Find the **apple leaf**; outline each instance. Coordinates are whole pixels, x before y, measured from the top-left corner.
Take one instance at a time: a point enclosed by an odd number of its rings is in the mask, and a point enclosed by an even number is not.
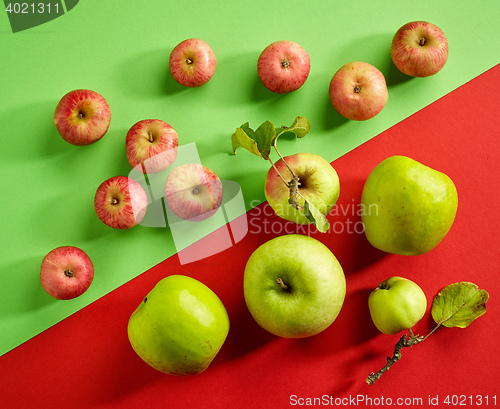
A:
[[[313,223],[314,223],[319,232],[326,233],[329,229],[330,225],[327,219],[324,214],[319,211],[315,206],[306,200],[305,199],[304,208],[304,213],[307,218]]]
[[[242,147],[246,149],[250,152],[262,158],[267,160],[269,156],[272,138],[267,141],[268,149],[264,149],[264,152],[261,151],[262,146],[266,145],[265,141],[259,140],[259,136],[249,126],[248,122],[236,129],[232,136],[232,145],[233,151],[236,155],[237,148]],[[271,138],[275,136],[272,134]],[[273,129],[274,132],[274,126]]]
[[[246,149],[250,152],[268,161],[272,146],[275,145],[277,138],[281,135],[287,132],[293,132],[298,138],[302,138],[309,132],[310,126],[309,122],[307,118],[298,116],[290,127],[286,127],[276,128],[270,121],[266,121],[258,127],[255,131],[250,127],[248,122],[236,129],[232,136],[232,148],[235,155],[237,150],[240,146]]]
[[[486,312],[486,302],[490,295],[484,290],[480,290],[477,285],[469,282],[458,282],[447,286],[435,297],[432,303],[431,313],[434,320],[438,325],[442,325],[449,328],[454,327],[465,328],[475,320]]]
[[[273,141],[274,144],[279,136],[287,132],[293,132],[297,138],[301,138],[305,136],[309,132],[310,128],[310,124],[307,118],[301,116],[297,116],[293,124],[289,127],[284,126],[275,129],[276,135]]]

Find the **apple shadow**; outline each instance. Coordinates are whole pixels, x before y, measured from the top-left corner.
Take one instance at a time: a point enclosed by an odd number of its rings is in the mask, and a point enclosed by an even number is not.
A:
[[[231,328],[224,346],[224,351],[220,351],[227,357],[227,360],[232,360],[240,358],[260,348],[266,344],[277,339],[277,337],[260,327],[251,315],[244,302],[239,304],[239,310],[231,310],[230,322],[231,320]]]
[[[18,149],[19,146],[14,144],[6,144],[2,149],[2,153],[5,157],[14,158],[18,162],[30,163],[30,159],[40,159],[40,157],[55,157],[61,155],[72,155],[75,151],[72,145],[65,141],[58,132],[52,119],[58,100],[50,100],[48,101],[27,105],[20,109],[12,110],[4,110],[0,118],[0,122],[3,129],[16,130],[22,125],[22,138],[29,145],[30,149]],[[8,134],[12,134],[11,130]]]
[[[131,94],[132,96],[155,97],[182,92],[186,92],[187,88],[177,83],[173,78],[169,69],[169,58],[172,46],[148,51],[134,55],[124,60],[118,68],[119,73],[115,76],[120,83],[120,88]]]
[[[350,120],[344,117],[337,112],[331,102],[328,94],[324,105],[325,109],[324,116],[324,129],[329,130],[335,129],[349,122]]]
[[[41,262],[45,254],[41,254],[40,257],[29,257],[3,267],[0,271],[0,277],[4,278],[2,282],[3,289],[2,292],[18,299],[24,300],[24,302],[18,302],[11,303],[4,299],[8,303],[9,307],[0,309],[0,318],[19,315],[29,313],[43,308],[58,301],[47,294],[41,285],[39,278],[33,281],[33,276],[39,277]]]
[[[386,79],[387,86],[390,87],[398,85],[415,79],[416,78],[402,73],[391,60],[390,53],[388,57],[389,61],[384,71],[382,71]]]

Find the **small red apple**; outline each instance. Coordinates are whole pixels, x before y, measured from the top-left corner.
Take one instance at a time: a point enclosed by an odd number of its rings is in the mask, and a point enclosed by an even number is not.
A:
[[[222,183],[217,175],[207,167],[197,163],[188,163],[174,167],[167,177],[165,188],[165,195],[167,203],[172,212],[182,219],[193,221],[201,221],[206,219],[216,212],[221,205],[223,194]]]
[[[403,73],[410,76],[419,77],[426,77],[435,74],[442,69],[447,60],[448,54],[448,44],[446,36],[440,28],[433,24],[423,21],[415,21],[403,25],[394,35],[391,47],[391,58],[398,69]]]
[[[208,82],[212,77],[215,71],[216,65],[216,57],[211,47],[205,42],[199,39],[192,38],[183,41],[176,46],[171,52],[169,60],[169,66],[171,74],[175,81],[184,86],[191,87],[198,87]]]
[[[126,136],[126,151],[128,160],[130,164],[135,170],[145,173],[155,173],[166,169],[174,162],[177,156],[178,136],[175,130],[167,123],[158,119],[146,119],[138,122],[131,127]]]
[[[146,193],[142,186],[136,181],[130,178],[123,176],[115,176],[104,181],[98,188],[95,195],[94,204],[95,210],[98,217],[102,222],[110,227],[117,229],[128,229],[133,227],[142,221],[146,213],[148,202],[148,198]]]
[[[102,138],[106,133],[110,125],[111,115],[110,109],[106,100],[97,92],[85,89],[78,89],[69,92],[62,97],[55,110],[54,117],[54,122],[58,131],[64,140],[74,145],[80,146],[92,144]]]
[[[62,300],[72,299],[81,295],[88,289],[93,280],[94,274],[94,268],[90,258],[84,251],[77,247],[71,246],[62,246],[54,249],[47,254],[42,261],[40,273],[40,278],[42,286],[48,294],[57,299]]]
[[[351,62],[341,67],[334,75],[330,83],[329,92],[330,99],[332,104],[338,113],[348,119],[355,120],[366,120],[371,118],[378,114],[384,107],[388,99],[388,91],[384,75],[374,66],[365,62]]]
[[[259,56],[257,67],[259,77],[265,87],[271,91],[277,93],[288,93],[296,90],[302,86],[308,77],[310,70],[310,61],[309,56],[305,50],[297,43],[290,41],[277,41],[266,47]]]

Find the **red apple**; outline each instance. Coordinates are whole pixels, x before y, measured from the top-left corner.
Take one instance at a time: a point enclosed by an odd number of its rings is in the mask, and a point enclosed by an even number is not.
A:
[[[348,119],[355,120],[366,120],[371,118],[378,114],[384,107],[388,99],[388,91],[384,75],[374,66],[365,62],[351,62],[341,67],[334,75],[330,83],[329,92],[330,99],[332,104],[338,113]]]
[[[63,139],[72,144],[78,146],[91,144],[102,138],[106,133],[110,125],[111,113],[106,100],[99,93],[85,89],[78,89],[69,92],[61,98],[56,108],[54,115],[54,120],[56,127]]]
[[[126,151],[128,160],[130,164],[135,170],[145,173],[155,173],[166,169],[174,162],[177,156],[178,136],[176,132],[170,125],[163,121],[158,119],[146,119],[138,122],[131,127],[126,136]]]
[[[423,21],[415,21],[403,25],[394,35],[391,47],[391,58],[398,69],[403,73],[410,76],[419,77],[426,77],[435,74],[442,69],[447,60],[448,54],[448,44],[446,36],[440,28],[433,24]]]
[[[308,77],[310,70],[310,61],[309,56],[305,50],[297,43],[290,41],[277,41],[266,47],[260,55],[258,60],[257,67],[258,74],[260,79],[266,88],[275,93],[288,93],[296,90],[302,86]]]
[[[47,254],[42,261],[40,273],[40,278],[42,286],[48,294],[57,299],[64,300],[72,299],[81,295],[88,289],[93,280],[94,274],[94,268],[90,258],[84,251],[79,248],[71,246],[62,246],[54,249]]]
[[[289,169],[299,178],[299,193],[326,216],[330,212],[337,201],[340,193],[340,186],[338,174],[329,162],[320,156],[312,153],[299,153],[284,157],[284,161],[280,159],[268,171],[265,182],[265,197],[271,207],[279,217],[300,224],[307,224],[311,223],[302,210],[298,210],[289,203],[290,195],[290,190],[283,182],[279,176],[280,173],[288,184],[293,179]],[[300,197],[299,202],[303,205],[305,200]]]
[[[223,194],[222,183],[217,175],[207,167],[197,163],[187,163],[176,167],[171,171],[167,177],[165,188],[165,195],[167,203],[172,212],[182,219],[193,221],[201,221],[206,219],[216,212],[221,205]]]
[[[104,181],[98,188],[95,195],[94,204],[95,210],[97,215],[102,222],[110,227],[117,229],[129,229],[141,222],[145,215],[148,203],[148,198],[146,193],[142,186],[136,181],[130,178],[123,176],[115,176]]]
[[[212,77],[215,71],[216,65],[216,57],[211,47],[205,42],[199,39],[192,38],[183,41],[176,46],[172,51],[170,55],[169,64],[170,71],[175,81],[184,86],[191,87],[198,87],[208,82]]]

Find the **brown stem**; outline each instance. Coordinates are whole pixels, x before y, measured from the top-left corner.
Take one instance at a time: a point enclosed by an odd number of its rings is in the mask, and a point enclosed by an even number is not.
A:
[[[276,281],[276,283],[282,287],[283,289],[288,291],[289,289],[289,287],[285,284],[281,278],[277,278]]]
[[[400,360],[402,356],[401,351],[404,347],[410,347],[419,343],[423,341],[426,338],[419,337],[414,335],[411,329],[409,329],[409,336],[404,334],[395,345],[394,352],[392,357],[387,357],[387,364],[376,373],[371,373],[365,380],[368,385],[373,385],[376,380],[380,378],[383,373],[390,369],[393,364]]]
[[[66,269],[64,272],[67,277],[73,277],[74,275],[74,274],[71,269]]]
[[[426,40],[423,36],[421,39],[420,37],[419,44],[421,46],[425,45]]]
[[[154,138],[152,133],[149,129],[148,132],[148,139],[151,144],[154,140]]]

